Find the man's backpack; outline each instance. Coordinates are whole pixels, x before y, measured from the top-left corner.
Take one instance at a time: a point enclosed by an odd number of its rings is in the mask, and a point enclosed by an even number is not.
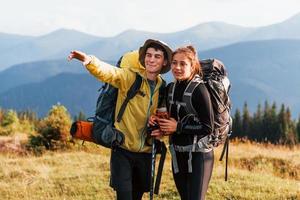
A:
[[[115,114],[115,110],[118,93],[118,89],[107,83],[105,83],[99,90],[100,94],[97,100],[95,116],[87,119],[88,122],[77,121],[72,124],[70,132],[73,137],[79,139],[86,141],[91,141],[95,143],[99,144],[105,147],[110,148],[114,146],[121,145],[124,141],[124,135],[120,132],[114,128]],[[142,81],[142,77],[136,72],[136,78],[134,82],[131,86],[127,93],[127,97],[122,104],[117,117],[117,122],[121,121],[123,115],[126,107],[128,103],[138,92],[140,88]],[[122,56],[117,63],[116,67],[120,67]]]
[[[77,121],[72,124],[70,132],[73,138],[80,139],[84,141],[90,141],[105,147],[110,148],[121,145],[124,141],[124,136],[121,132],[114,128],[115,118],[117,122],[120,122],[125,111],[127,105],[130,100],[139,92],[141,85],[142,81],[142,77],[136,72],[136,78],[134,82],[131,86],[127,93],[126,98],[122,104],[116,118],[115,117],[115,110],[117,99],[118,93],[118,89],[107,83],[104,84],[99,90],[100,94],[97,100],[96,107],[95,116],[87,119],[88,122],[84,121]],[[161,104],[163,100],[163,95],[166,83],[163,79],[162,85],[159,90],[159,99],[158,104]],[[122,56],[117,63],[116,67],[121,67]]]
[[[115,110],[117,99],[118,93],[118,89],[107,83],[105,83],[100,90],[100,94],[97,100],[95,116],[88,119],[93,121],[92,137],[96,143],[108,148],[115,146],[121,145],[124,141],[124,135],[116,129],[114,128],[115,116]],[[127,93],[126,98],[122,104],[117,116],[116,121],[120,122],[125,111],[126,107],[128,103],[138,92],[141,86],[142,81],[142,77],[136,72],[136,78],[134,82],[131,86]],[[120,67],[122,59],[122,56],[117,63],[116,67]]]

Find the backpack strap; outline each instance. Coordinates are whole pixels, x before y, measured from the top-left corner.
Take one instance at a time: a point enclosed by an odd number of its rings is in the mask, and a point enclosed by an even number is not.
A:
[[[202,79],[201,79],[199,75],[196,75],[188,84],[183,94],[182,98],[183,102],[174,102],[174,100],[175,84],[173,83],[171,84],[168,92],[168,101],[170,104],[170,110],[172,105],[176,103],[177,109],[177,113],[179,113],[180,106],[183,106],[189,115],[190,114],[197,115],[197,113],[192,104],[192,95],[195,89],[200,83],[204,83]],[[192,174],[192,152],[196,152],[196,148],[198,139],[197,135],[194,135],[193,139],[193,143],[192,145],[182,146],[178,149],[174,149],[175,145],[171,144],[172,147],[173,145],[173,149],[170,148],[170,152],[171,151],[174,151],[173,153],[171,152],[173,165],[174,165],[174,172],[175,174],[179,171],[177,165],[177,160],[175,156],[175,150],[180,151],[188,152],[189,153],[188,166],[188,172]],[[178,118],[180,121],[179,117]]]
[[[186,107],[186,103],[184,102],[178,101],[174,101],[175,85],[175,84],[176,83],[172,82],[169,87],[168,94],[169,111],[170,113],[171,111],[172,104],[173,105],[175,105],[177,110],[177,114],[178,120],[180,120],[179,113],[180,108],[181,106]]]
[[[200,77],[199,75],[196,75],[189,83],[185,90],[183,94],[183,98],[182,99],[185,104],[185,108],[188,113],[191,113],[197,115],[197,111],[195,109],[192,104],[192,95],[195,89],[200,83],[204,83],[204,82]]]
[[[137,73],[136,74],[136,78],[134,82],[131,86],[127,93],[127,94],[126,98],[122,104],[118,114],[117,117],[117,122],[120,122],[125,111],[126,107],[128,103],[138,92],[141,86],[142,81],[142,77]]]
[[[163,106],[165,102],[164,99],[165,101],[165,96],[166,82],[163,78],[162,80],[162,83],[159,89],[158,105],[158,108]]]
[[[176,103],[174,101],[173,97],[174,99],[175,84],[176,83],[172,82],[169,84],[168,92],[167,101],[169,104],[169,112],[171,112],[171,106]]]

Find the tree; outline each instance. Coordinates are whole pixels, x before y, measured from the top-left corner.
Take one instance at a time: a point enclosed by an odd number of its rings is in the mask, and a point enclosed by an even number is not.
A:
[[[261,104],[258,104],[256,112],[253,115],[253,117],[250,130],[250,139],[253,140],[257,140],[255,141],[259,140],[259,136],[261,135],[262,127],[262,119],[263,121],[262,115],[262,111]]]
[[[86,120],[86,116],[81,110],[78,115],[79,116],[75,116],[74,119],[74,121],[77,121],[84,120],[82,121]]]
[[[2,126],[5,126],[3,127],[15,124],[17,125],[19,124],[19,120],[16,112],[12,110],[9,110],[4,114],[2,122]]]
[[[21,120],[28,120],[32,122],[36,122],[38,119],[36,112],[32,111],[27,109],[28,110],[18,112],[18,118]]]
[[[244,103],[243,112],[242,127],[242,132],[241,136],[244,137],[246,136],[247,137],[249,136],[250,130],[251,117],[248,109],[247,102]]]
[[[233,120],[233,125],[232,130],[233,128],[232,133],[232,137],[239,137],[240,139],[242,132],[242,121],[241,114],[239,110],[240,109],[236,109],[236,110]]]
[[[289,129],[288,124],[285,108],[285,105],[283,104],[282,103],[278,116],[279,131],[278,136],[278,142],[282,144],[287,140],[288,130],[289,132],[288,127]]]
[[[291,112],[289,108],[289,106],[286,110],[286,118],[288,127],[287,136],[286,134],[286,139],[285,143],[289,145],[295,145],[297,141],[296,140],[296,127],[291,117]]]
[[[2,125],[2,123],[4,115],[4,111],[0,106],[0,125]]]
[[[297,137],[297,142],[300,143],[300,115],[299,115],[296,127]]]
[[[8,110],[8,111],[4,113],[1,124],[2,126],[0,130],[0,135],[10,135],[14,133],[19,130],[20,126],[19,120],[16,112],[12,110]]]
[[[60,148],[64,148],[67,146],[67,142],[69,138],[69,131],[71,124],[71,119],[70,115],[65,107],[61,105],[54,105],[45,118],[41,120],[38,130],[38,134],[39,135],[30,137],[29,145],[33,144],[40,145],[44,145],[46,149],[50,149],[51,150]]]

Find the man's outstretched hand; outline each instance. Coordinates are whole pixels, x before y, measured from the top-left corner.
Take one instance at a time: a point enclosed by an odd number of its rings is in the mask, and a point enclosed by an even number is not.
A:
[[[86,65],[90,63],[92,59],[91,57],[87,55],[83,52],[74,50],[75,51],[71,51],[68,57],[68,60],[71,61],[72,59],[76,59],[82,62],[84,66],[85,65]]]

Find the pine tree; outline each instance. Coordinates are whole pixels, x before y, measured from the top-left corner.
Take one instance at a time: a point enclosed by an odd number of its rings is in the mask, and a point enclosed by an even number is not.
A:
[[[251,118],[248,108],[247,102],[244,103],[243,112],[242,127],[242,132],[241,137],[248,137],[250,132],[250,128]]]
[[[257,109],[255,113],[254,112],[251,126],[250,139],[253,140],[258,141],[262,131],[262,123],[263,117],[262,110],[260,102],[257,107]]]
[[[300,115],[299,115],[296,127],[297,137],[297,143],[300,143]]]
[[[288,128],[288,130],[286,134],[287,134],[286,137],[286,142],[284,143],[291,145],[295,145],[296,143],[296,136],[295,131],[296,133],[296,128],[293,121],[291,117],[291,112],[289,107],[287,107],[286,112],[286,117]]]
[[[264,141],[266,142],[268,137],[272,131],[271,128],[271,117],[272,119],[271,109],[269,105],[268,101],[265,101],[263,117],[262,122],[262,132],[260,136],[259,137],[259,141]]]
[[[285,106],[286,105],[282,104],[278,116],[279,131],[278,136],[278,141],[280,144],[284,144],[287,140],[288,130],[288,124],[285,108]]]
[[[77,117],[75,114],[74,121],[81,121],[79,120],[85,121],[87,119],[85,114],[83,113],[85,112],[80,111]]]
[[[4,111],[0,106],[0,125],[2,125],[2,123],[4,115]]]
[[[239,110],[240,109],[236,109],[236,110],[233,120],[233,124],[232,137],[238,137],[240,138],[242,134],[242,121],[241,114]]]
[[[266,136],[267,141],[274,143],[278,143],[278,139],[279,139],[278,135],[279,129],[278,121],[277,108],[276,103],[275,101],[272,105],[270,112],[269,126],[269,130],[267,135]]]

